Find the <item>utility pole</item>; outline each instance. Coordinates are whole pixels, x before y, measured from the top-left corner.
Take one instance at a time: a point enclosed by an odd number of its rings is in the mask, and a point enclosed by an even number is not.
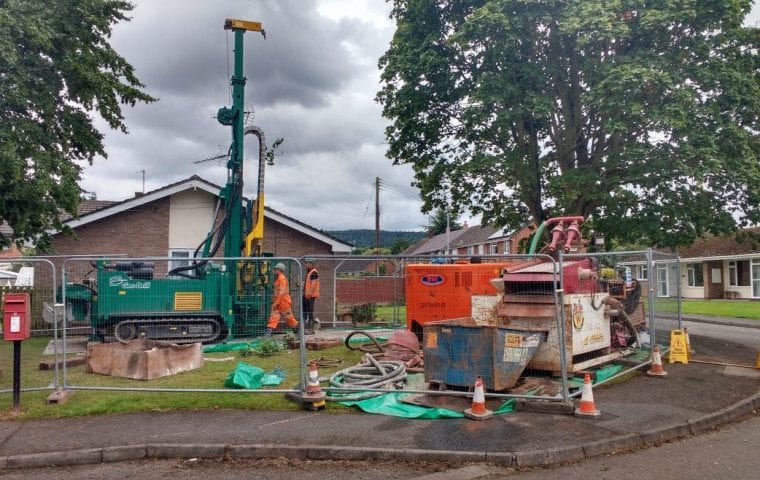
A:
[[[142,192],[144,195],[145,191],[145,172],[147,172],[143,169],[139,171],[142,173]]]
[[[375,215],[375,243],[376,253],[379,252],[380,244],[380,203],[379,199],[380,183],[380,177],[376,177],[375,188],[376,188]]]

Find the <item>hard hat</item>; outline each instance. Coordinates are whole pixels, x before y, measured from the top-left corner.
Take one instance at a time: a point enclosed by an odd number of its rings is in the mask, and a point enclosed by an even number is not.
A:
[[[307,263],[315,264],[316,262],[316,260],[314,258],[310,257],[306,257],[305,259],[304,257],[304,262]]]
[[[274,269],[284,272],[286,271],[286,266],[282,263],[277,263],[274,267]]]

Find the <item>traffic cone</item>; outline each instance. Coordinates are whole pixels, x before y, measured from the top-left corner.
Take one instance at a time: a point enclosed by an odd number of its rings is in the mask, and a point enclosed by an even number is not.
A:
[[[464,417],[475,420],[483,420],[491,418],[493,415],[493,411],[487,409],[485,403],[485,397],[483,384],[481,376],[477,376],[476,379],[472,404],[471,408],[464,410]]]
[[[687,353],[688,356],[692,355],[696,352],[691,348],[690,339],[687,327],[683,328],[685,338]]]
[[[650,377],[661,378],[667,378],[667,373],[663,367],[659,345],[654,345],[652,353],[652,362],[651,369],[646,372],[646,375]]]
[[[310,410],[317,410],[325,407],[325,402],[326,394],[322,390],[320,386],[318,369],[317,368],[317,362],[313,359],[309,364],[309,368],[307,385],[305,391],[302,395],[302,399],[304,408]]]
[[[306,393],[309,395],[313,395],[321,393],[321,389],[319,379],[319,375],[317,367],[317,362],[313,359],[309,364],[308,382],[307,384]]]
[[[590,375],[587,372],[584,377],[584,383],[580,402],[575,411],[575,416],[591,416],[596,417],[601,415],[601,413],[595,406],[593,395],[591,379]]]

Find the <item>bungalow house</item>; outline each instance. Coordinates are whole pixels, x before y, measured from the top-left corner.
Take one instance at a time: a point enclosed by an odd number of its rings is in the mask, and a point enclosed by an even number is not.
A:
[[[158,256],[185,259],[191,257],[197,246],[202,243],[211,227],[220,187],[197,176],[189,178],[119,202],[105,201],[82,201],[77,218],[68,218],[64,223],[74,231],[75,237],[61,232],[55,232],[52,239],[53,253],[61,256],[122,254],[132,257]],[[270,208],[265,207],[265,218],[264,251],[280,257],[300,257],[304,255],[319,255],[350,254],[351,246],[328,234]]]
[[[760,235],[760,228],[752,228],[740,231],[736,234],[719,236],[709,236],[699,239],[689,246],[678,250],[680,261],[680,289],[684,298],[725,299],[760,299],[760,240],[751,238],[751,234]]]

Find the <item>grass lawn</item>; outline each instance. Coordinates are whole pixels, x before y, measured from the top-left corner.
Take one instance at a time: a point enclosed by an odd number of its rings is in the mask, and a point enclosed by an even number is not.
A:
[[[760,320],[760,302],[755,301],[735,300],[716,300],[684,299],[681,303],[681,308],[682,314],[688,314],[740,318]],[[654,302],[654,308],[655,312],[677,313],[677,303],[675,299],[665,298],[657,298]]]
[[[22,419],[66,417],[100,414],[147,411],[163,411],[185,409],[299,410],[301,406],[284,398],[284,393],[263,393],[253,390],[228,390],[220,393],[192,392],[174,393],[168,392],[77,390],[66,403],[48,405],[46,400],[52,389],[47,387],[53,383],[54,371],[38,369],[41,361],[52,361],[53,356],[41,355],[50,338],[33,338],[21,343],[21,389],[45,389],[40,391],[21,392],[20,403],[21,411],[17,414],[12,412],[12,393],[0,394],[0,418],[18,418]],[[210,389],[224,389],[224,381],[240,360],[269,372],[278,367],[287,373],[281,385],[271,389],[292,389],[299,381],[299,350],[287,350],[266,356],[253,354],[245,356],[239,352],[204,353],[206,360],[202,368],[148,381],[135,380],[87,373],[85,364],[67,368],[68,384],[75,387],[161,388]],[[320,376],[327,376],[334,372],[355,365],[363,354],[357,350],[349,350],[343,345],[320,351],[307,351],[307,358],[341,360],[340,364],[331,368],[319,368]],[[0,342],[0,389],[8,391],[12,390],[13,370],[13,342]],[[328,410],[340,410],[346,408],[328,401]]]

